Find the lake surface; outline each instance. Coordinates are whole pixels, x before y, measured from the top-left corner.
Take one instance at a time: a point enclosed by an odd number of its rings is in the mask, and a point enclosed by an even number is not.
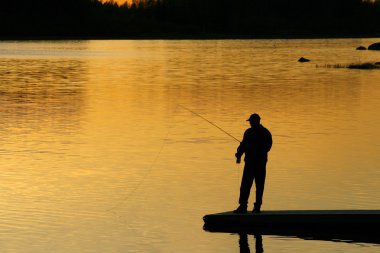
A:
[[[239,235],[204,232],[202,217],[206,214],[236,209],[243,165],[236,165],[234,156],[238,142],[190,111],[200,114],[238,139],[249,126],[245,120],[254,112],[261,114],[262,124],[272,131],[274,144],[269,156],[263,210],[321,209],[380,209],[380,70],[358,70],[322,67],[331,64],[346,64],[380,60],[380,51],[355,51],[356,46],[367,46],[379,39],[317,39],[301,40],[119,41],[0,41],[0,248],[4,252],[239,252]],[[301,252],[379,252],[380,244],[309,240],[292,237],[262,235],[264,252],[288,253]],[[251,252],[255,252],[255,238],[248,236]],[[310,63],[297,63],[301,56],[311,59]]]

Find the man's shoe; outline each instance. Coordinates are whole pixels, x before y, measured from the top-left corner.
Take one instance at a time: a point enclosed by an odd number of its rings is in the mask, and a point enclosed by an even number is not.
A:
[[[261,209],[260,211],[261,207],[256,205],[255,204],[253,211],[252,209],[252,213],[260,213],[261,211]]]
[[[247,213],[247,207],[245,206],[239,206],[235,211],[234,209],[233,213]]]

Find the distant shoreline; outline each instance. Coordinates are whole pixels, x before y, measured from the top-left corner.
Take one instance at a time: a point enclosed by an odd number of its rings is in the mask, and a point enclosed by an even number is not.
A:
[[[333,35],[329,34],[287,35],[242,35],[220,34],[191,34],[193,35],[185,34],[162,34],[158,35],[121,35],[115,36],[111,35],[75,36],[66,35],[62,36],[51,36],[47,35],[39,36],[0,36],[0,41],[26,41],[49,40],[53,41],[66,40],[251,40],[258,39],[256,40],[264,39],[262,40],[279,39],[347,39],[352,38],[359,39],[380,38],[380,34],[355,34]]]
[[[0,40],[103,40],[201,40],[244,39],[312,39],[335,38],[367,38],[380,37],[380,1],[342,0],[315,1],[293,0],[285,1],[281,0],[261,1],[235,0],[233,5],[230,1],[210,0],[159,0],[139,0],[130,5],[119,5],[114,1],[90,0],[72,0],[68,1],[56,0],[33,1],[29,0],[17,0],[0,3]]]

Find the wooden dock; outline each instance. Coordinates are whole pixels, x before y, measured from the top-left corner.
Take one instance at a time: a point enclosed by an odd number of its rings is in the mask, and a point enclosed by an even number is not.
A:
[[[257,215],[249,212],[246,214],[237,214],[230,212],[211,214],[204,216],[205,228],[206,231],[232,232],[260,230],[262,231],[273,230],[280,230],[284,231],[298,229],[302,229],[312,231],[320,230],[352,232],[358,233],[375,231],[379,230],[380,224],[380,210],[291,210],[287,211],[263,211]]]

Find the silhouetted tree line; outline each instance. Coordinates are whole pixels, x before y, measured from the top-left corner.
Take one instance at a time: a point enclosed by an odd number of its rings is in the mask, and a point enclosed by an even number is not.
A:
[[[0,3],[0,37],[33,37],[54,36],[61,37],[80,36],[99,37],[108,36],[113,37],[144,36],[148,37],[163,36],[247,36],[252,37],[259,36],[336,35],[334,36],[373,35],[380,35],[380,1],[346,0],[134,0],[132,4],[118,5],[112,1],[104,3],[98,0],[7,0]]]

